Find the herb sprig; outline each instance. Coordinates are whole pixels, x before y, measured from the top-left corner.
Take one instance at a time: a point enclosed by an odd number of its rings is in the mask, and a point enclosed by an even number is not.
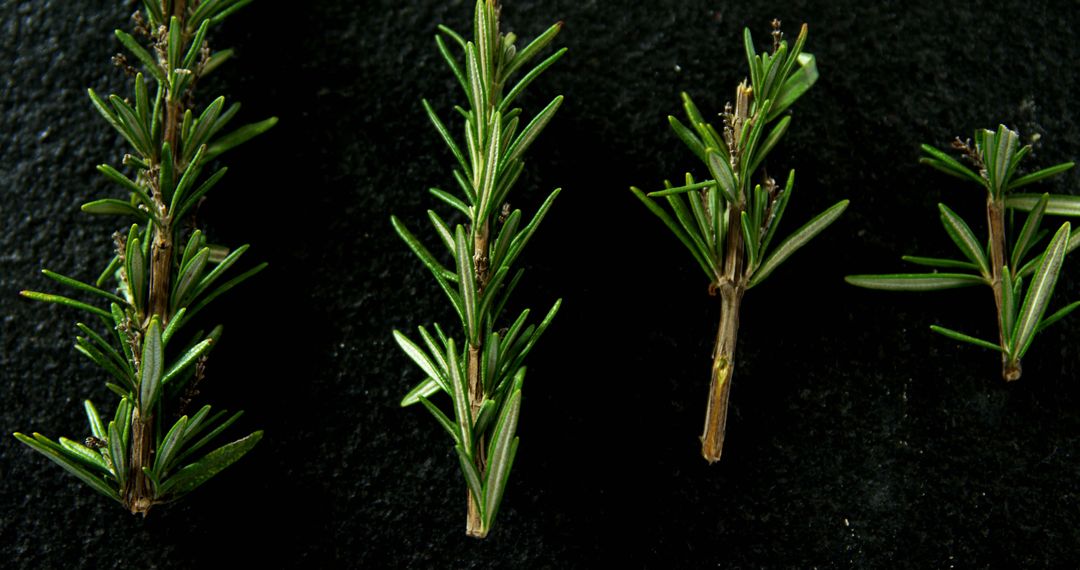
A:
[[[711,177],[699,182],[688,172],[683,185],[676,187],[666,181],[667,189],[647,194],[637,188],[630,188],[636,197],[669,228],[690,251],[709,279],[709,294],[721,296],[721,320],[714,350],[709,398],[702,441],[702,455],[711,463],[720,459],[724,439],[728,401],[732,378],[741,301],[746,291],[762,282],[787,258],[837,219],[847,206],[847,199],[836,203],[777,244],[774,238],[795,184],[792,169],[783,188],[764,172],[765,158],[785,134],[792,118],[783,113],[817,81],[818,73],[813,55],[802,52],[808,34],[805,23],[791,49],[783,38],[779,21],[773,20],[773,52],[757,54],[748,28],[744,32],[744,43],[751,76],[749,85],[745,80],[736,88],[734,107],[729,103],[725,109],[721,131],[706,121],[687,93],[682,96],[689,128],[673,116],[668,116],[673,131],[706,166]],[[660,204],[659,198],[664,198],[672,211],[668,213]],[[760,183],[752,183],[756,172],[761,172]]]
[[[96,168],[121,188],[125,199],[103,198],[82,205],[83,212],[125,216],[135,223],[114,235],[117,252],[92,284],[43,269],[44,275],[93,302],[37,291],[22,291],[24,297],[79,309],[92,316],[91,324],[77,323],[76,350],[96,365],[110,379],[105,385],[121,398],[113,415],[103,419],[89,399],[83,403],[92,434],[81,441],[62,437],[56,442],[38,433],[14,436],[95,489],[135,513],[146,515],[154,505],[175,500],[187,494],[250,451],[262,437],[261,430],[212,449],[211,444],[242,415],[204,406],[189,415],[187,408],[206,372],[208,357],[222,335],[222,326],[188,335],[183,330],[211,301],[265,268],[265,262],[225,279],[249,245],[232,250],[212,243],[189,222],[207,194],[226,174],[225,166],[204,177],[204,168],[215,158],[275,125],[276,117],[224,131],[239,110],[239,103],[226,107],[222,96],[201,108],[194,106],[194,89],[199,80],[228,60],[233,50],[210,51],[207,31],[252,0],[143,0],[144,12],[134,13],[135,34],[116,29],[115,36],[129,53],[113,60],[133,77],[132,99],[113,95],[103,98],[91,89],[87,93],[97,111],[132,147],[119,168],[104,163]]]
[[[1080,197],[1065,195],[1014,193],[1018,189],[1066,171],[1075,165],[1071,162],[1061,163],[1022,176],[1018,175],[1020,163],[1032,150],[1030,145],[1020,146],[1017,132],[1001,124],[996,131],[980,129],[975,132],[974,143],[957,138],[952,146],[973,166],[973,170],[947,153],[929,145],[923,145],[921,162],[952,176],[971,182],[985,189],[988,238],[985,248],[966,221],[944,204],[939,204],[940,217],[946,232],[963,254],[964,259],[945,259],[903,255],[902,260],[918,265],[934,268],[934,272],[847,276],[847,283],[861,287],[889,290],[925,291],[985,285],[992,289],[996,308],[999,336],[996,343],[937,325],[931,326],[932,330],[950,338],[1000,352],[1002,360],[1002,376],[1007,381],[1018,380],[1022,375],[1021,360],[1029,349],[1036,334],[1080,307],[1080,301],[1072,303],[1044,318],[1066,254],[1080,246],[1080,231],[1071,231],[1069,222],[1062,223],[1044,248],[1036,247],[1050,232],[1040,228],[1046,215],[1080,216]],[[1015,216],[1006,214],[1007,210],[1029,212],[1022,226],[1014,225]],[[1011,235],[1012,249],[1006,247]],[[1025,278],[1030,280],[1025,294]]]
[[[567,51],[563,47],[533,66],[532,60],[547,47],[563,27],[560,21],[519,51],[515,45],[516,35],[499,31],[499,4],[494,0],[478,0],[475,6],[474,39],[470,42],[446,26],[440,26],[436,46],[465,93],[470,109],[454,108],[464,119],[464,145],[460,147],[432,106],[424,101],[425,112],[457,161],[453,174],[461,192],[455,194],[432,187],[430,193],[465,217],[467,223],[450,226],[432,209],[427,213],[440,241],[454,261],[448,269],[394,216],[391,220],[396,231],[433,275],[440,289],[447,295],[461,324],[462,338],[433,325],[434,334],[418,326],[422,347],[395,329],[394,339],[427,377],[404,397],[400,405],[422,404],[452,438],[468,490],[467,535],[483,539],[493,526],[519,443],[516,434],[525,369],[522,362],[551,322],[562,303],[558,300],[538,325],[527,324],[530,312],[527,308],[507,326],[501,317],[510,295],[522,277],[523,269],[511,269],[561,190],[555,189],[526,224],[520,209],[511,211],[506,198],[524,169],[523,154],[552,119],[564,99],[559,95],[526,123],[522,110],[514,105],[520,92]],[[452,419],[428,399],[441,391],[452,396]],[[463,64],[450,51],[447,40],[464,52]],[[531,69],[517,80],[510,79],[531,65]]]

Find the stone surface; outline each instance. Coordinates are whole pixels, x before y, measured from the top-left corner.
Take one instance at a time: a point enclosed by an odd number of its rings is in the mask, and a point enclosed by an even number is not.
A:
[[[271,269],[217,306],[226,331],[203,395],[214,405],[248,410],[238,429],[266,429],[257,451],[183,502],[160,508],[145,520],[129,516],[8,436],[0,440],[0,554],[10,568],[190,568],[218,561],[272,568],[594,568],[608,562],[630,567],[1062,567],[1080,564],[1080,351],[1080,321],[1075,316],[1038,337],[1018,383],[1001,382],[996,355],[953,343],[928,331],[933,322],[993,337],[992,300],[985,290],[919,295],[861,291],[843,284],[844,273],[902,271],[901,254],[946,254],[951,246],[938,224],[935,203],[944,201],[976,224],[983,200],[976,191],[917,163],[920,142],[944,146],[956,135],[1003,122],[1039,138],[1030,164],[1046,165],[1080,156],[1075,92],[1080,14],[1073,2],[908,2],[902,11],[862,2],[567,1],[506,1],[503,26],[528,39],[561,18],[569,54],[530,88],[522,103],[533,113],[559,92],[567,99],[556,120],[534,147],[513,203],[530,213],[556,185],[565,189],[522,261],[529,268],[515,301],[540,312],[561,294],[564,309],[530,360],[520,431],[522,443],[497,528],[484,543],[464,537],[465,489],[447,439],[422,409],[398,409],[397,401],[419,376],[392,341],[389,330],[448,319],[447,304],[388,224],[392,212],[426,236],[427,186],[449,186],[452,159],[427,123],[418,100],[426,96],[447,118],[460,98],[431,41],[436,22],[469,31],[471,2],[320,0],[303,4],[256,2],[227,23],[213,41],[236,48],[239,56],[199,91],[243,101],[245,120],[280,115],[279,127],[224,159],[231,172],[207,202],[202,219],[215,241],[253,244],[249,258],[269,260]],[[82,399],[113,403],[99,376],[71,349],[75,311],[24,301],[20,288],[49,289],[40,267],[83,278],[97,276],[118,222],[80,214],[79,203],[114,193],[93,165],[118,162],[124,148],[91,108],[84,89],[114,92],[127,86],[108,58],[119,49],[110,31],[126,26],[136,4],[0,0],[0,345],[1,430],[83,436]],[[698,443],[718,304],[682,246],[626,191],[631,184],[651,189],[700,167],[666,127],[686,90],[707,113],[720,110],[745,72],[740,37],[746,24],[762,39],[772,18],[809,23],[822,80],[793,109],[793,127],[768,163],[776,172],[797,169],[797,189],[785,219],[786,232],[841,197],[853,200],[846,216],[746,297],[725,458],[710,468],[699,456]],[[1078,267],[1068,261],[1054,305],[1076,298]],[[1076,193],[1080,175],[1073,171],[1042,188]]]

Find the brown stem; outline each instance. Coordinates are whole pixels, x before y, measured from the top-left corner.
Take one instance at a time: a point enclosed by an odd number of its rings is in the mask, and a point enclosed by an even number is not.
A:
[[[990,236],[989,253],[990,257],[991,281],[998,318],[999,330],[999,343],[1002,348],[1002,376],[1007,381],[1015,381],[1021,377],[1022,371],[1019,359],[1010,358],[1007,351],[1005,324],[1003,280],[1002,271],[1005,264],[1005,254],[1004,206],[1001,201],[997,200],[992,195],[987,198],[987,217]]]
[[[167,220],[163,220],[164,227],[159,228],[155,227],[154,238],[151,249],[151,266],[147,321],[155,315],[160,318],[162,325],[166,324],[171,317],[169,310],[169,299],[172,257],[172,232]]]
[[[729,396],[734,369],[734,359],[739,320],[739,311],[743,290],[739,287],[723,284],[720,289],[721,301],[721,317],[714,351],[708,402],[704,429],[702,437],[702,455],[710,463],[714,463],[720,459],[724,442]]]
[[[470,346],[468,350],[467,363],[467,369],[471,415],[474,423],[484,399],[482,381],[479,374],[482,348]],[[468,495],[467,521],[466,534],[471,537],[480,538],[486,537],[488,530],[485,526],[481,516],[477,500],[470,489]],[[484,451],[485,447],[482,434],[478,434],[475,447],[478,451],[475,457],[477,472],[484,473],[485,463]]]
[[[483,336],[478,334],[477,345],[469,344],[466,366],[471,416],[474,423],[485,398],[483,380],[480,375],[480,363],[483,353]],[[488,222],[483,220],[475,233],[474,240],[473,263],[475,272],[476,296],[480,299],[488,280]],[[488,531],[481,516],[477,499],[470,490],[468,496],[467,523],[466,532],[469,537],[485,538]],[[483,434],[478,434],[474,445],[478,452],[475,457],[477,472],[483,474],[485,469],[484,444]]]
[[[739,311],[742,297],[745,291],[742,275],[744,270],[744,251],[741,228],[738,223],[731,223],[728,228],[723,275],[716,286],[721,298],[720,324],[714,350],[708,402],[704,429],[701,437],[703,457],[712,464],[720,459],[724,440],[729,395],[734,368],[734,359],[739,321]],[[729,220],[740,220],[743,204],[731,204],[729,208]]]
[[[477,501],[470,490],[468,495],[467,516],[467,525],[466,532],[467,536],[475,538],[486,538],[488,530],[485,526],[481,517],[479,507]]]
[[[153,447],[153,416],[141,417],[137,409],[132,413],[130,468],[123,492],[124,505],[134,514],[146,515],[154,504],[153,493],[150,483],[143,471],[144,467],[149,468],[151,464],[151,454]]]

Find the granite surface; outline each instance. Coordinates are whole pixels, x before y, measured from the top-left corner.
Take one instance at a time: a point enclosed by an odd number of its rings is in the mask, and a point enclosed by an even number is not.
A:
[[[278,127],[224,159],[231,169],[200,215],[214,241],[253,244],[248,257],[270,261],[270,269],[219,304],[215,318],[227,326],[202,396],[215,405],[248,410],[238,429],[267,430],[257,450],[185,501],[158,509],[145,519],[129,516],[8,436],[0,439],[0,565],[12,568],[186,568],[233,563],[262,568],[477,568],[932,567],[1077,567],[1080,558],[1080,317],[1043,332],[1026,359],[1022,381],[1004,384],[995,354],[942,339],[927,328],[935,323],[993,337],[992,298],[985,289],[918,295],[856,290],[841,281],[845,273],[900,271],[900,254],[946,255],[952,247],[938,223],[935,205],[943,200],[975,224],[983,204],[979,191],[917,164],[920,142],[937,144],[1004,121],[1035,144],[1030,164],[1046,165],[1080,156],[1080,118],[1076,109],[1079,13],[1077,2],[848,2],[505,0],[504,27],[528,39],[561,18],[569,54],[531,87],[523,101],[528,114],[562,92],[566,104],[532,151],[513,203],[529,212],[557,185],[565,190],[522,259],[528,271],[514,302],[541,311],[561,295],[564,309],[529,360],[517,460],[497,527],[483,543],[464,537],[465,487],[447,439],[424,410],[396,405],[419,375],[391,340],[390,331],[448,318],[448,309],[427,274],[389,227],[392,212],[419,230],[434,202],[423,189],[450,183],[451,158],[426,121],[418,100],[426,96],[447,117],[460,98],[431,41],[436,23],[469,30],[470,1],[313,1],[302,3],[256,1],[218,31],[214,45],[236,47],[238,56],[199,92],[244,102],[244,119],[280,116]],[[48,289],[41,266],[84,279],[98,275],[118,222],[79,213],[79,203],[116,192],[93,169],[125,152],[85,98],[86,87],[110,93],[127,87],[108,59],[120,49],[110,32],[127,25],[136,2],[0,1],[0,431],[84,436],[83,398],[113,405],[100,377],[72,350],[75,311],[20,299],[20,288]],[[799,180],[784,223],[788,231],[841,197],[852,201],[846,216],[746,297],[725,458],[709,467],[698,447],[718,304],[686,250],[626,191],[631,184],[651,189],[700,167],[667,128],[666,115],[680,111],[678,92],[687,90],[708,113],[720,110],[745,72],[740,31],[750,25],[762,40],[773,16],[789,30],[806,20],[822,79],[793,109],[793,126],[768,163],[778,173],[795,167]],[[1080,268],[1067,260],[1054,305],[1080,296]],[[1042,186],[1048,191],[1080,193],[1080,174],[1074,171]]]

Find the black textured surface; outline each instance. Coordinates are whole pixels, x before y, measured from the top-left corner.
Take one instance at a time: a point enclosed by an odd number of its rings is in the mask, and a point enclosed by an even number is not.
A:
[[[903,10],[863,2],[506,1],[503,27],[529,38],[560,18],[569,54],[531,88],[524,102],[533,113],[557,92],[567,96],[557,119],[534,148],[514,203],[531,212],[551,187],[566,188],[524,259],[529,268],[516,302],[541,310],[561,294],[564,309],[530,360],[520,432],[523,441],[497,528],[484,543],[464,537],[465,490],[446,437],[422,410],[396,407],[417,376],[388,331],[446,318],[447,309],[429,278],[389,227],[391,211],[419,229],[432,202],[424,187],[448,184],[451,159],[427,123],[418,101],[424,95],[443,111],[459,99],[431,41],[436,22],[469,30],[471,2],[320,1],[302,3],[257,2],[237,15],[214,39],[240,55],[200,92],[240,99],[249,121],[277,113],[280,126],[227,158],[231,172],[204,209],[212,237],[226,244],[253,243],[251,257],[269,260],[272,269],[231,296],[216,313],[227,329],[205,392],[212,403],[249,410],[242,426],[267,430],[257,451],[184,502],[160,508],[145,520],[124,513],[6,435],[0,444],[0,565],[22,568],[193,568],[216,561],[271,568],[594,568],[610,562],[628,567],[1076,567],[1080,562],[1080,319],[1066,320],[1037,339],[1020,382],[1004,385],[994,354],[953,344],[927,330],[934,321],[993,337],[992,301],[988,291],[909,295],[854,290],[840,280],[845,273],[901,270],[900,254],[948,251],[933,205],[943,199],[971,220],[979,220],[979,193],[916,163],[919,143],[946,144],[954,135],[1003,122],[1040,137],[1031,164],[1046,165],[1080,156],[1076,69],[1080,15],[1076,2],[909,2]],[[0,315],[0,432],[39,431],[55,436],[84,434],[81,399],[112,402],[100,379],[71,349],[74,311],[21,300],[18,289],[48,287],[40,266],[87,279],[97,275],[116,223],[79,214],[78,203],[113,191],[92,168],[123,153],[84,95],[87,86],[106,93],[126,86],[108,58],[119,49],[110,32],[127,24],[135,3],[0,1]],[[699,457],[698,444],[717,309],[689,255],[625,190],[631,184],[652,188],[696,165],[665,124],[684,89],[708,112],[719,110],[745,72],[740,30],[750,24],[760,39],[774,15],[790,30],[807,20],[822,79],[794,108],[792,128],[769,164],[798,170],[797,190],[785,220],[786,231],[843,196],[853,201],[844,218],[746,297],[725,459],[711,468]],[[1080,294],[1077,263],[1067,263],[1055,305]],[[1044,189],[1077,192],[1080,175],[1072,171]]]

